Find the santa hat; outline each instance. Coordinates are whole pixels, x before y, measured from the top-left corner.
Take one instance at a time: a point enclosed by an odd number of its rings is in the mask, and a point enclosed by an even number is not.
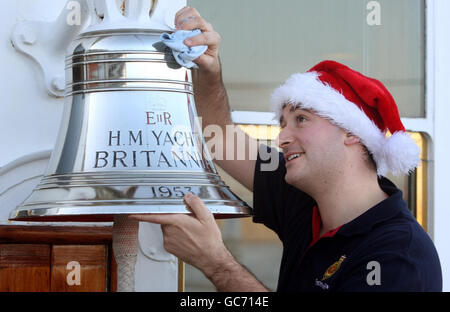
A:
[[[407,174],[416,168],[419,162],[419,149],[417,145],[405,130],[400,118],[397,106],[392,96],[382,83],[359,73],[342,64],[332,61],[323,61],[305,73],[294,74],[280,87],[275,90],[272,95],[272,106],[279,120],[286,105],[292,105],[299,108],[313,110],[317,115],[326,118],[339,127],[359,137],[371,154],[377,166],[377,172],[380,176],[384,175],[389,171],[396,175],[401,174]],[[386,136],[388,130],[392,135]]]

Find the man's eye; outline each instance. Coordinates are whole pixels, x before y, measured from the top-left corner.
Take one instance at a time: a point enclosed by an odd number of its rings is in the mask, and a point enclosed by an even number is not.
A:
[[[300,123],[305,122],[307,120],[304,116],[300,115],[301,116],[297,116],[297,121]]]

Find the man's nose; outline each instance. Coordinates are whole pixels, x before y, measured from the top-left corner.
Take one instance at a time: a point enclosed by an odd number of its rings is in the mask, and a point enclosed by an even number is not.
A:
[[[278,136],[277,141],[279,148],[283,149],[286,148],[292,143],[293,139],[291,134],[289,130],[285,126],[280,132]]]

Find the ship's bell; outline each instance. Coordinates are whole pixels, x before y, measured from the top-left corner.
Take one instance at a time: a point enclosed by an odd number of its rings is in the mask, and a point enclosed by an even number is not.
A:
[[[171,213],[188,213],[183,200],[185,194],[192,193],[200,197],[217,218],[249,216],[252,210],[230,190],[219,176],[206,149],[195,107],[191,70],[179,66],[173,57],[171,51],[160,42],[161,31],[139,30],[104,31],[82,33],[72,44],[66,57],[66,84],[65,107],[57,142],[44,177],[29,197],[10,216],[10,220],[31,221],[113,221],[114,215],[123,214]]]

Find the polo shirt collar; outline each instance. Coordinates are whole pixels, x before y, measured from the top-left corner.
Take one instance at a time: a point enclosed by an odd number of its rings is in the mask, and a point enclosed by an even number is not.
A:
[[[406,203],[403,199],[403,194],[391,181],[383,177],[378,180],[381,189],[389,195],[389,197],[371,208],[353,220],[341,226],[337,234],[345,236],[349,236],[367,233],[377,224],[383,222],[392,218],[399,214],[404,207],[406,207]]]

